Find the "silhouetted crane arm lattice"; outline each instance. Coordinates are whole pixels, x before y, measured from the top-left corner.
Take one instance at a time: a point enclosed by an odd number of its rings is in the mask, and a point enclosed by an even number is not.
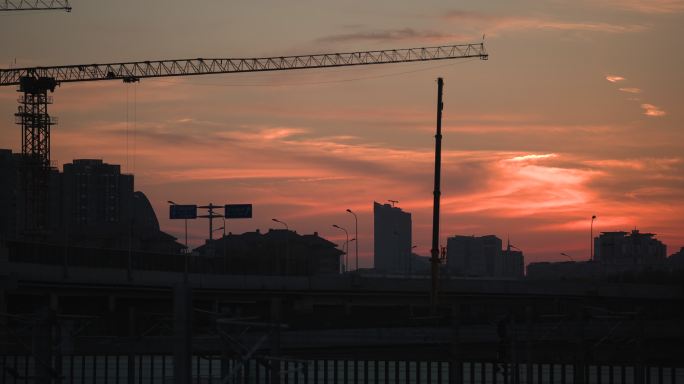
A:
[[[0,0],[0,11],[26,11],[49,10],[63,10],[70,12],[72,8],[71,7],[68,0],[31,0],[33,1],[25,0]]]
[[[58,83],[109,80],[120,80],[131,82],[144,78],[236,73],[321,68],[440,60],[462,58],[488,58],[484,45],[480,43],[403,49],[291,56],[256,58],[206,58],[97,64],[90,64],[4,69],[0,70],[0,86],[20,85],[21,79],[25,77],[36,78],[51,78]]]

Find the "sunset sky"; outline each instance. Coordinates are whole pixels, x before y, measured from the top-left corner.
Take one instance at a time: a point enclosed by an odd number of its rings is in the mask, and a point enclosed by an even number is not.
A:
[[[347,208],[358,212],[361,266],[372,266],[373,234],[372,201],[399,200],[399,206],[413,215],[413,236],[417,252],[428,256],[431,236],[436,78],[445,79],[441,243],[446,245],[446,236],[495,234],[525,251],[527,261],[562,260],[561,251],[579,260],[588,259],[591,215],[597,215],[594,232],[639,229],[657,234],[672,254],[684,245],[684,41],[684,0],[389,1],[284,1],[72,0],[73,12],[0,13],[0,68],[200,57],[254,57],[427,46],[484,41],[491,58],[302,71],[157,79],[129,85],[116,81],[64,85],[56,90],[51,114],[60,120],[52,131],[52,159],[60,166],[76,158],[100,158],[136,175],[136,189],[144,191],[155,208],[163,230],[182,238],[184,223],[168,221],[168,200],[198,204],[253,203],[255,218],[228,222],[233,233],[280,227],[270,219],[279,218],[299,233],[315,232],[341,245],[345,235],[331,226],[337,224],[353,232],[354,221]],[[0,147],[20,151],[20,128],[14,124],[17,89],[0,88]],[[207,220],[190,223],[192,246],[200,245],[207,236]]]

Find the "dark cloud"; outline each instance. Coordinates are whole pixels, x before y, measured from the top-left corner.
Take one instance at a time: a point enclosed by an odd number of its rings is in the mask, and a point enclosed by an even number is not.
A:
[[[465,38],[465,35],[450,34],[429,30],[417,30],[410,28],[405,28],[401,29],[389,29],[368,31],[364,31],[349,33],[331,35],[317,39],[318,42],[331,42],[335,43],[340,42],[371,41],[385,42],[386,41],[408,41],[419,40],[423,41],[427,40],[433,42],[459,40]]]

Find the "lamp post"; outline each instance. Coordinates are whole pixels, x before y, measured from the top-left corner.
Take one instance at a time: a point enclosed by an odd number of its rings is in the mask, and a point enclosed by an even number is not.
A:
[[[417,245],[413,245],[410,250],[409,253],[408,265],[409,275],[412,275],[413,273],[412,269],[413,255],[413,251],[416,247],[417,249]]]
[[[345,260],[343,272],[347,272],[346,271],[348,264],[348,252],[349,236],[348,232],[346,229],[335,224],[332,225],[332,226],[339,229],[344,231],[346,236],[345,245]]]
[[[592,215],[591,221],[590,232],[590,261],[594,261],[594,256],[593,237],[593,225],[594,221],[597,217],[596,215]]]
[[[279,223],[283,225],[284,225],[286,230],[290,230],[289,229],[288,224],[282,221],[277,219],[278,218],[273,218],[272,221]]]
[[[348,255],[349,251],[349,245],[347,246],[347,250],[346,261],[349,266],[349,253]],[[356,238],[351,238],[350,240],[349,238],[349,243],[352,243],[356,241]]]
[[[355,220],[355,237],[356,241],[355,248],[355,268],[358,272],[358,250],[359,246],[358,235],[358,218],[356,214],[350,209],[345,210],[354,216]]]
[[[188,253],[188,244],[187,225],[187,219],[188,218],[184,219],[185,231],[185,252]],[[174,202],[169,200],[168,203],[172,205],[178,205],[178,204]]]

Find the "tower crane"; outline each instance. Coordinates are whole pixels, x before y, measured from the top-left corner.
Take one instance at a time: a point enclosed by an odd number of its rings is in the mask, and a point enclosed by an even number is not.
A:
[[[46,182],[50,164],[50,127],[57,122],[48,114],[48,105],[52,103],[52,98],[48,96],[48,91],[53,92],[57,86],[64,83],[115,80],[131,83],[146,78],[275,71],[416,62],[468,58],[489,59],[483,43],[398,49],[255,58],[203,58],[72,65],[0,69],[0,86],[18,86],[18,91],[23,94],[19,99],[20,105],[16,114],[16,122],[22,128],[22,153],[29,179],[25,187],[33,196],[27,206],[32,211],[29,215],[39,216],[43,210],[41,201],[46,201]],[[38,3],[54,3],[46,0]],[[6,3],[17,3],[18,1],[6,1]]]
[[[0,11],[26,11],[49,10],[64,10],[69,13],[72,9],[68,0],[0,0]]]

